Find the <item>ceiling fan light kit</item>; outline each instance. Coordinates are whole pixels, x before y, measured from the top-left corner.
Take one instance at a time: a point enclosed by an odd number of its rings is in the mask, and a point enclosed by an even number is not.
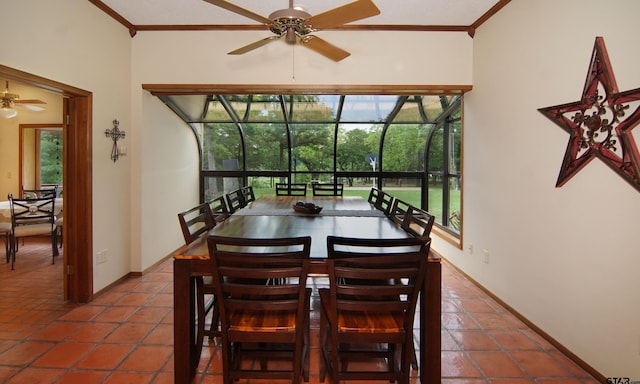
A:
[[[377,15],[381,13],[372,0],[358,0],[313,16],[300,7],[294,7],[293,0],[289,0],[289,8],[275,11],[270,14],[268,18],[238,6],[225,0],[203,0],[211,4],[257,21],[267,26],[275,36],[265,38],[230,52],[228,54],[240,55],[258,48],[283,37],[288,44],[295,44],[299,42],[304,46],[336,62],[348,57],[350,53],[335,46],[318,37],[310,34],[313,32],[325,29],[335,28],[354,21]]]
[[[45,109],[37,104],[47,104],[40,100],[20,100],[19,95],[15,94],[9,92],[9,83],[10,82],[6,81],[6,89],[0,96],[0,117],[7,119],[13,118],[18,115],[18,111],[13,106],[19,106],[35,111],[41,111]]]

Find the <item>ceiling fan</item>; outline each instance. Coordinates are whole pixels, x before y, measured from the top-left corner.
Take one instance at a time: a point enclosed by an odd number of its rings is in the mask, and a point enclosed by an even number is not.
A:
[[[209,3],[265,24],[275,35],[257,41],[228,53],[238,55],[246,53],[283,37],[287,43],[294,44],[298,42],[316,52],[334,61],[339,61],[349,56],[349,52],[333,45],[311,33],[320,30],[338,27],[350,22],[377,15],[381,12],[371,0],[357,0],[313,16],[300,7],[294,7],[293,0],[289,0],[289,8],[276,11],[265,17],[224,0],[203,0]]]
[[[43,101],[35,99],[25,100],[20,99],[19,95],[10,93],[9,88],[9,83],[10,82],[6,81],[6,90],[0,94],[0,116],[7,119],[15,117],[18,113],[13,107],[16,106],[23,107],[35,111],[41,111],[45,109],[38,105],[47,104]]]

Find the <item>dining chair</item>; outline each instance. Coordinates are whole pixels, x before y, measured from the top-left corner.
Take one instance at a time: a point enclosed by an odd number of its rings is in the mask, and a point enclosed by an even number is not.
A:
[[[215,292],[211,279],[206,279],[201,276],[197,276],[194,280],[196,291],[196,304],[197,322],[196,343],[200,349],[202,347],[205,336],[213,337],[219,335],[218,331],[218,312],[216,303]],[[203,203],[185,211],[178,213],[178,219],[186,245],[189,244],[207,233],[211,229],[215,227],[216,223],[209,204]],[[206,331],[206,316],[212,312],[211,327]]]
[[[217,197],[212,199],[207,202],[210,207],[212,214],[217,224],[225,220],[230,214],[226,201],[223,195]]]
[[[309,340],[309,321],[311,289],[305,288],[308,272],[311,237],[281,238],[241,238],[209,236],[207,240],[210,257],[210,272],[214,277],[216,296],[219,300],[221,324],[223,383],[230,384],[239,379],[287,379],[297,384],[303,379],[308,382],[309,362],[308,344]],[[265,281],[279,281],[279,284],[264,284]],[[254,364],[245,364],[252,359],[256,359]]]
[[[55,195],[48,197],[20,199],[22,198],[15,198],[10,193],[8,196],[10,204],[11,216],[11,231],[9,237],[9,254],[7,254],[7,262],[11,261],[12,265],[12,270],[15,269],[16,254],[18,251],[17,239],[34,236],[45,236],[50,237],[52,246],[52,264],[55,263],[55,257],[59,255],[57,244],[57,232],[55,228]]]
[[[253,187],[251,186],[246,186],[241,188],[244,203],[245,207],[248,203],[255,201],[256,199]]]
[[[246,206],[246,202],[244,201],[244,197],[241,189],[237,189],[226,194],[227,206],[231,214],[242,208]]]
[[[394,222],[399,225],[403,223],[408,211],[411,209],[411,205],[403,200],[394,197],[393,203],[388,216]]]
[[[344,187],[343,183],[327,184],[314,183],[312,186],[313,196],[342,196],[343,194]]]
[[[413,339],[413,325],[418,298],[425,276],[427,256],[430,244],[415,238],[379,239],[350,238],[327,236],[329,289],[324,288],[319,290],[321,304],[320,317],[320,340],[321,348],[320,381],[324,382],[325,377],[329,375],[331,384],[336,384],[343,380],[385,380],[408,384],[412,360],[415,354]],[[377,365],[352,365],[351,361],[376,360],[387,369],[381,371]]]
[[[368,198],[368,202],[371,204],[375,204],[376,200],[377,201],[380,191],[378,188],[374,187],[372,187],[369,194]]]
[[[306,196],[307,190],[307,185],[304,183],[294,183],[290,184],[282,183],[276,183],[276,196]]]
[[[178,218],[184,239],[186,244],[190,244],[195,240],[214,227],[216,223],[212,213],[210,207],[207,203],[202,203],[185,211],[178,213]]]
[[[377,198],[374,204],[374,206],[388,216],[392,208],[393,204],[394,197],[390,194],[381,190],[380,190]]]
[[[53,197],[57,197],[57,186],[54,185],[50,187],[38,189],[25,189],[22,186],[21,193],[21,198],[23,199],[44,198]]]
[[[430,239],[430,233],[436,217],[425,211],[412,205],[407,212],[401,225],[403,229],[412,235],[426,241],[426,240]]]

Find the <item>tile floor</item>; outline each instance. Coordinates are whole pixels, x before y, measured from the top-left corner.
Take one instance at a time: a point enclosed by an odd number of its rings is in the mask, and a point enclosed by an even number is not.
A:
[[[144,276],[131,278],[97,297],[91,303],[79,306],[62,303],[61,261],[52,266],[49,246],[44,242],[28,240],[19,253],[15,271],[10,271],[10,264],[0,266],[0,383],[54,383],[116,383],[120,384],[173,383],[173,360],[172,263],[169,259]],[[442,337],[442,383],[559,384],[597,383],[591,377],[448,265],[443,263]],[[198,374],[192,383],[221,383],[220,351],[212,344],[204,348]],[[315,327],[312,348],[311,383],[318,383],[318,352],[317,331]],[[416,370],[411,383],[418,383]]]

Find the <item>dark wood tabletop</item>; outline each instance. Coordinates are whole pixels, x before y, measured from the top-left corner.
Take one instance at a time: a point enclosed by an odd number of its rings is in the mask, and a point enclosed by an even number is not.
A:
[[[330,235],[376,239],[406,237],[410,235],[361,197],[263,196],[233,214],[223,222],[216,225],[209,233],[222,236],[253,238],[312,236],[311,256],[312,260],[311,273],[326,273],[326,237]],[[174,255],[174,341],[175,383],[189,383],[195,373],[200,355],[200,348],[192,343],[195,339],[194,278],[207,274],[207,261],[209,257],[205,236],[177,250]],[[439,259],[430,258],[424,292],[421,296],[420,368],[421,383],[440,383],[440,296],[441,272]],[[324,208],[319,214],[296,213],[292,207],[297,201],[311,202]]]

